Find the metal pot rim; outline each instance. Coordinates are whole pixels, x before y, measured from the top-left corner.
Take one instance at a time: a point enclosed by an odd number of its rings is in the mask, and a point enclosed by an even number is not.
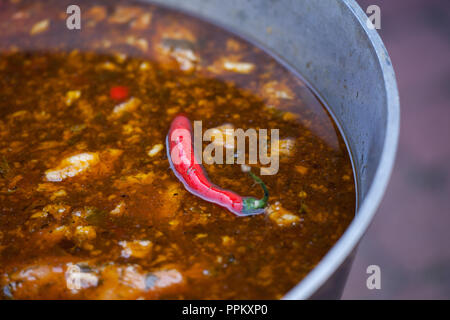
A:
[[[381,39],[376,30],[369,29],[366,24],[367,17],[355,0],[341,0],[361,26],[372,44],[376,54],[380,68],[383,74],[386,93],[387,112],[386,133],[379,164],[369,190],[361,204],[353,221],[341,237],[315,268],[298,284],[285,295],[282,299],[306,299],[312,296],[333,274],[351,253],[358,243],[373,219],[379,205],[386,189],[394,164],[398,142],[400,122],[400,112],[399,97],[394,70],[391,63],[388,53]]]

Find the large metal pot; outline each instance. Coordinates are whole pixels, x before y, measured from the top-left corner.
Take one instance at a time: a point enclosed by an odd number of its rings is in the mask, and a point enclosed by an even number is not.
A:
[[[345,135],[352,153],[357,178],[358,192],[358,207],[356,217],[341,238],[309,275],[285,295],[284,299],[327,298],[339,298],[348,275],[356,248],[373,217],[385,190],[394,162],[399,131],[399,100],[394,71],[384,45],[375,30],[370,30],[366,24],[367,17],[354,0],[188,0],[152,0],[154,2],[180,9],[216,23],[247,37],[276,54],[302,75],[326,102]],[[267,32],[268,26],[272,32]]]

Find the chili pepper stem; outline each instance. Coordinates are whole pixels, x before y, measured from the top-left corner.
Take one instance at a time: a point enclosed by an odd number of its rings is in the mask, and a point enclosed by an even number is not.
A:
[[[262,213],[267,205],[268,200],[269,196],[269,193],[267,188],[263,181],[260,178],[250,171],[249,170],[249,175],[253,178],[255,182],[261,186],[264,192],[264,196],[260,199],[256,199],[252,197],[248,197],[243,199],[243,208],[242,212],[247,215],[256,214]]]

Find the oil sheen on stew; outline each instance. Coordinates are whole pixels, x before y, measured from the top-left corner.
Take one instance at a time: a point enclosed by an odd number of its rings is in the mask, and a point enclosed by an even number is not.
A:
[[[267,53],[231,33],[181,13],[150,5],[113,1],[79,2],[83,9],[82,32],[70,31],[65,26],[65,1],[15,1],[6,3],[0,13],[0,213],[0,297],[4,299],[269,299],[280,298],[310,272],[344,232],[354,216],[356,195],[351,160],[342,136],[327,111],[301,79],[281,65]],[[174,117],[182,111],[192,121],[201,120],[204,128],[280,129],[279,173],[261,176],[271,194],[264,214],[238,218],[225,209],[189,193],[171,170],[165,148],[165,138]],[[262,191],[238,164],[211,164],[204,166],[210,180],[218,186],[260,199]],[[258,176],[261,163],[250,165]]]

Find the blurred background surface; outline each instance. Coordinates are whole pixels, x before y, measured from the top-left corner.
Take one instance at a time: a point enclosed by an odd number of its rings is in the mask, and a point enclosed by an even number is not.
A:
[[[388,189],[372,224],[360,245],[343,295],[343,299],[450,299],[450,25],[450,0],[356,0],[364,10],[370,5],[378,5],[381,10],[381,27],[378,31],[388,50],[396,73],[400,95],[401,113],[401,130],[396,163]],[[366,268],[373,263],[381,267],[381,290],[369,290],[366,286]]]

